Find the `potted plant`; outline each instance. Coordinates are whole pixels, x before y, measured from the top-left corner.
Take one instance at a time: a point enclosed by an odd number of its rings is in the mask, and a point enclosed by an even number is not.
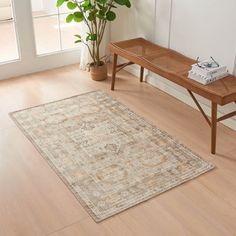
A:
[[[104,55],[100,56],[101,45],[106,27],[108,22],[114,21],[116,18],[116,13],[112,10],[120,6],[125,6],[129,8],[131,7],[130,0],[57,0],[57,7],[60,7],[64,4],[66,4],[68,9],[71,10],[66,19],[66,22],[69,23],[73,21],[78,22],[82,22],[86,25],[87,31],[86,37],[84,37],[80,34],[75,35],[76,39],[75,43],[80,43],[84,44],[87,48],[92,59],[92,60],[89,64],[92,79],[97,80],[103,80],[107,78],[107,65],[104,59]]]

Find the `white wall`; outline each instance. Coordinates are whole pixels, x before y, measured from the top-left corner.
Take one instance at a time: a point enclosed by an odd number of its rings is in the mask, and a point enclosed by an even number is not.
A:
[[[234,0],[228,0],[224,1],[220,0],[173,0],[172,19],[171,42],[171,48],[172,48],[194,58],[201,55],[201,58],[208,58],[210,54],[217,60],[227,65],[231,73],[233,72],[235,54],[236,54],[236,1]]]
[[[132,4],[132,8],[130,9],[129,9],[125,7],[121,7],[117,8],[117,17],[116,21],[112,22],[111,31],[111,40],[115,41],[116,40],[122,40],[124,39],[137,37],[137,36],[146,38],[150,40],[154,39],[153,38],[153,20],[155,17],[155,10],[153,6],[155,6],[155,0],[134,0],[132,1],[136,4]]]
[[[155,0],[131,0],[132,4],[132,8],[131,9],[124,7],[120,7],[116,9],[117,15],[117,19],[111,23],[110,32],[110,41],[118,41],[138,37],[142,37],[152,41],[154,40],[154,36],[153,31],[155,23],[152,19],[155,19]],[[138,68],[136,65],[131,67],[127,68],[131,73],[135,73]],[[119,59],[119,63],[123,63],[123,60]]]
[[[220,0],[153,0],[146,1],[138,0],[133,0],[133,10],[119,11],[119,18],[111,28],[111,39],[114,41],[142,36],[165,47],[169,47],[183,54],[192,58],[198,58],[205,59],[212,56],[220,62],[227,65],[231,73],[236,73],[236,62],[235,58],[236,52],[236,16],[235,12],[236,8],[236,0],[228,0],[224,1]],[[148,82],[173,95],[184,102],[194,107],[194,105],[184,89],[151,73],[147,77]],[[235,105],[231,104],[224,107],[220,107],[218,115],[222,115],[230,111],[235,110]],[[223,123],[236,130],[236,119],[232,118]],[[201,103],[207,112],[210,113],[210,105],[207,100],[200,98]],[[146,20],[141,16],[147,16]]]

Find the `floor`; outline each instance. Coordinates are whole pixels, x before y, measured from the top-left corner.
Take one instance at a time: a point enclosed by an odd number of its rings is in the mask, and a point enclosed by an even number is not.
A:
[[[110,91],[110,80],[99,82],[92,81],[86,71],[78,71],[78,64],[66,67],[3,81],[0,81],[0,121],[0,235],[7,236],[123,236],[144,236],[197,235],[232,236],[236,234],[236,133],[223,125],[219,125],[217,146],[217,156],[210,155],[210,129],[199,112],[172,97],[145,83],[139,83],[137,79],[126,72],[121,72],[114,92]],[[103,90],[112,95],[149,121],[171,134],[205,159],[215,164],[216,168],[212,171],[141,204],[104,221],[98,224],[94,222],[88,214],[80,205],[73,195],[39,154],[34,147],[24,136],[10,119],[8,115],[9,112],[99,89]]]

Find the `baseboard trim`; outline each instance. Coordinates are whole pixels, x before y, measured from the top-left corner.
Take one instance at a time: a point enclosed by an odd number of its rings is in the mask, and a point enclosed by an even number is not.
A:
[[[146,82],[159,89],[165,92],[181,101],[197,110],[199,109],[197,107],[185,89],[165,79],[160,76],[156,75],[155,76],[150,73],[146,73]],[[226,126],[236,131],[236,119],[232,118],[226,120],[221,122],[222,123]],[[135,65],[133,66],[127,67],[126,70],[132,74],[138,77],[139,75],[139,67]],[[211,114],[211,107],[203,102],[199,102],[202,107],[208,116],[212,115]],[[226,114],[221,107],[219,107],[218,112],[218,117],[222,116]]]

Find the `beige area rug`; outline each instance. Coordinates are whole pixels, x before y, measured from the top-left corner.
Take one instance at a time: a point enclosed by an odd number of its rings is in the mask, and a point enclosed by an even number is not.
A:
[[[149,123],[112,97],[101,91],[96,91],[85,94],[19,111],[11,113],[12,118],[73,193],[83,206],[97,222],[105,219],[172,188],[198,176],[212,169],[213,165],[203,160],[186,147],[178,142],[169,135]]]

